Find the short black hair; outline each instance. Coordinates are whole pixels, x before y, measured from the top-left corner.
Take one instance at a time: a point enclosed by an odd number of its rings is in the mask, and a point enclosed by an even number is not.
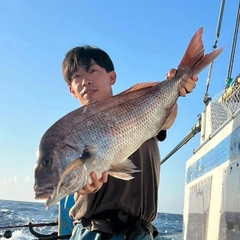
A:
[[[72,77],[73,73],[77,71],[80,64],[83,64],[86,68],[88,70],[90,66],[92,58],[99,66],[103,68],[108,72],[114,71],[114,67],[113,63],[111,59],[107,53],[101,49],[93,46],[85,45],[87,46],[82,46],[76,47],[68,51],[63,61],[62,66],[62,71],[64,79],[67,83],[69,85],[71,85]]]

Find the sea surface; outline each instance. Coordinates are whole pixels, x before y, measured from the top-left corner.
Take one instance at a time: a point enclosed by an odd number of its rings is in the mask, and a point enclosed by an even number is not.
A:
[[[37,238],[30,233],[28,227],[12,228],[7,228],[10,226],[28,225],[31,221],[32,224],[51,223],[57,222],[58,210],[58,204],[48,209],[50,210],[45,210],[45,207],[43,203],[27,202],[16,201],[0,200],[0,239],[4,240],[8,238],[3,237],[4,233],[10,233],[5,230],[10,230],[13,236],[7,239],[14,240],[36,240]],[[182,230],[183,216],[178,214],[158,213],[158,216],[154,223],[155,227],[159,230],[159,235],[157,240],[182,240]],[[34,230],[42,234],[52,234],[53,232],[57,232],[57,226],[46,226],[42,227],[34,227]]]

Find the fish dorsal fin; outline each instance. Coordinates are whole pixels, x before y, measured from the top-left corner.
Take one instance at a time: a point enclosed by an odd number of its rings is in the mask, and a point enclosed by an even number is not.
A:
[[[145,83],[140,83],[133,86],[126,90],[121,93],[121,94],[126,93],[132,92],[135,91],[146,88],[152,87],[160,83],[158,82],[143,82]]]

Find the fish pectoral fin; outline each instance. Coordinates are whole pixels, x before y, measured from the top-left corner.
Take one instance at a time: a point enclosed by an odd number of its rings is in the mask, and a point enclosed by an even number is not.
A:
[[[62,184],[64,180],[71,172],[76,171],[77,171],[78,168],[81,176],[83,173],[85,177],[84,182],[86,185],[87,179],[86,174],[87,170],[85,165],[84,162],[89,161],[87,162],[92,163],[95,159],[95,147],[93,146],[85,146],[85,148],[82,153],[82,156],[76,159],[66,168],[61,177],[58,183],[57,188],[57,194],[59,194],[59,191]],[[78,185],[81,186],[80,182],[79,184],[75,184],[77,188]],[[75,178],[78,179],[82,178],[79,176]],[[83,182],[81,181],[80,181],[81,183]]]
[[[58,183],[57,188],[57,194],[59,194],[59,190],[63,182],[67,175],[68,175],[77,168],[78,168],[82,167],[83,163],[81,158],[78,158],[76,159],[66,168],[61,177]]]
[[[114,166],[109,169],[108,174],[116,178],[118,178],[124,180],[130,180],[134,178],[130,173],[140,172],[141,170],[136,169],[136,167],[132,162],[132,161],[128,159],[124,161],[123,161],[117,165]]]
[[[127,173],[113,172],[110,171],[107,173],[113,177],[123,180],[130,180],[135,178],[130,174]]]

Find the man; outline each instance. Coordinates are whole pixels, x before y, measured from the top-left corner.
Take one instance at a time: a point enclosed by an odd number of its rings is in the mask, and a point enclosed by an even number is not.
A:
[[[160,156],[158,148],[158,140],[163,141],[166,137],[166,130],[172,126],[177,114],[177,105],[175,105],[170,116],[166,122],[163,130],[159,132],[158,136],[148,140],[134,153],[128,158],[142,171],[135,174],[133,180],[125,181],[108,176],[107,172],[104,172],[102,178],[98,179],[93,171],[91,174],[92,184],[88,184],[82,189],[75,193],[75,204],[70,211],[70,216],[74,218],[76,224],[73,231],[71,239],[110,239],[114,240],[119,239],[137,240],[144,239],[152,239],[157,236],[157,231],[151,223],[155,218],[157,213],[157,207],[158,189],[160,174]],[[64,78],[68,85],[72,95],[79,100],[82,105],[87,105],[95,101],[98,101],[113,95],[112,88],[116,81],[116,74],[113,63],[108,54],[99,48],[88,46],[72,48],[66,55],[62,67]],[[198,79],[196,75],[191,78],[187,77],[182,80],[179,85],[179,91],[181,96],[186,96],[187,93],[192,91],[195,86],[195,83]],[[171,78],[176,74],[176,70],[170,70],[167,77]]]

